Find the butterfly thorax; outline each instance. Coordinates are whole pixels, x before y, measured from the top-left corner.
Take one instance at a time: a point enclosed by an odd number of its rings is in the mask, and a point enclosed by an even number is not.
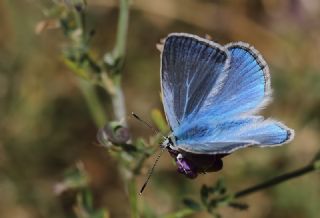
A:
[[[171,150],[177,150],[176,141],[176,137],[172,134],[168,135],[170,136],[165,137],[164,141],[161,143],[160,147],[165,148]]]
[[[195,178],[197,175],[197,173],[195,169],[187,163],[183,155],[179,150],[178,152],[178,148],[176,144],[176,137],[172,134],[168,135],[170,136],[165,137],[164,141],[162,142],[160,146],[161,148],[165,148],[175,160],[176,163],[178,167],[178,172],[179,172],[185,175],[190,178]]]

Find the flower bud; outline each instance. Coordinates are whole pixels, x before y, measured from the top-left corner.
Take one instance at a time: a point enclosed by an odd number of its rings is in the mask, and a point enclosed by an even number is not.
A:
[[[118,145],[119,144],[125,144],[130,139],[130,135],[129,130],[128,128],[121,125],[117,122],[109,122],[111,123],[107,123],[104,127],[99,129],[97,135],[97,139],[100,144],[108,147],[112,146],[112,144]]]

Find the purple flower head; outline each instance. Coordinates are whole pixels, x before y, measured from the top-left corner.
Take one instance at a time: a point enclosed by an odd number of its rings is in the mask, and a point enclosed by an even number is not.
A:
[[[168,149],[170,155],[174,158],[176,163],[178,167],[178,172],[185,175],[187,177],[192,179],[197,177],[199,173],[214,172],[221,170],[223,166],[222,160],[220,159],[228,154],[215,154],[211,155],[205,154],[193,154],[185,152],[181,152],[175,151],[171,149]]]

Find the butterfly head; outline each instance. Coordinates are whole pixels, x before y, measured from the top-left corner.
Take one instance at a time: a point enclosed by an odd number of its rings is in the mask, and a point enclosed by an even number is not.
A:
[[[176,139],[174,135],[172,134],[168,135],[170,136],[164,137],[164,141],[160,144],[160,147],[163,148],[174,150],[178,149],[176,147]]]

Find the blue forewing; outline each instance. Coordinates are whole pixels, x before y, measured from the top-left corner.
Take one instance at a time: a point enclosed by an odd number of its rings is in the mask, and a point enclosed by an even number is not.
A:
[[[166,40],[163,48],[162,59],[161,80],[163,103],[167,118],[171,128],[176,129],[188,118],[194,117],[208,104],[207,100],[217,92],[226,77],[226,69],[229,65],[229,57],[226,48],[207,40],[202,39],[198,37],[187,34],[171,34]]]
[[[162,53],[161,76],[162,97],[166,116],[175,138],[177,149],[196,154],[223,154],[230,153],[240,148],[256,145],[262,147],[280,145],[293,139],[294,131],[281,123],[270,119],[264,121],[263,117],[254,115],[270,101],[271,93],[269,70],[266,63],[257,50],[245,43],[239,42],[223,46],[208,40],[189,34],[175,33],[169,35],[165,40]]]

